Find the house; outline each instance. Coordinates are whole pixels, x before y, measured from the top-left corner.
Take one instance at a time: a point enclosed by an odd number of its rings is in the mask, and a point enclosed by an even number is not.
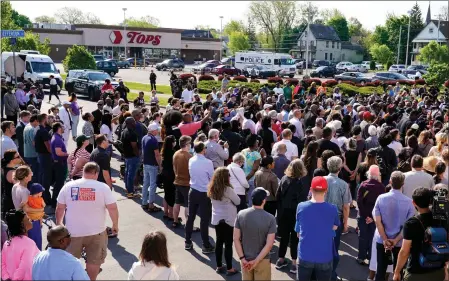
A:
[[[449,42],[449,21],[435,20],[431,20],[423,29],[412,41],[411,62],[413,64],[420,64],[418,57],[420,50],[432,41],[435,41],[441,45],[448,44]]]
[[[298,40],[297,48],[291,50],[290,53],[295,58],[302,59],[306,59],[306,53],[307,31],[310,30],[309,40],[309,61],[318,60],[324,60],[336,62],[343,61],[360,62],[363,58],[363,48],[359,45],[345,41],[341,41],[337,33],[333,27],[320,24],[310,24],[308,29],[306,28],[299,37]]]

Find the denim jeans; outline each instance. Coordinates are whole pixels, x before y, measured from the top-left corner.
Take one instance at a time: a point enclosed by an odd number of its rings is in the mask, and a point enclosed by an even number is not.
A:
[[[331,280],[333,281],[337,280],[338,274],[337,276],[336,269],[337,268],[339,261],[339,253],[338,253],[341,240],[341,235],[344,227],[342,219],[340,221],[340,225],[338,228],[335,232],[334,242],[335,250],[336,252],[333,260],[332,273]]]
[[[146,205],[150,203],[154,203],[156,195],[157,184],[158,166],[146,165],[144,165],[143,185],[142,194],[142,205]]]
[[[46,203],[49,203],[51,198],[50,193],[50,186],[52,182],[52,168],[53,162],[51,154],[38,153],[38,162],[40,169],[39,168],[39,173],[38,182],[43,186],[45,190],[44,189],[43,197]]]
[[[72,137],[77,137],[77,131],[79,120],[79,115],[71,115],[72,123],[71,127],[72,129]]]
[[[375,223],[373,222],[369,224],[366,224],[366,217],[359,217],[357,218],[359,230],[359,240],[358,255],[358,259],[363,259],[361,260],[370,259],[371,255],[372,243],[376,227]]]
[[[139,164],[140,164],[140,158],[136,156],[137,157],[125,158],[125,183],[126,189],[128,193],[133,193],[134,191],[134,179],[136,176]]]
[[[193,230],[194,221],[198,212],[201,220],[200,223],[200,229],[203,246],[209,247],[211,244],[209,240],[209,225],[211,217],[211,207],[212,209],[211,200],[207,196],[207,192],[201,192],[191,188],[189,192],[188,204],[189,212],[185,229],[185,243],[192,243],[191,238]]]
[[[252,193],[255,188],[254,177],[252,177],[254,178],[248,181],[249,187],[247,195],[248,205],[248,207],[251,207],[252,205],[252,201],[251,197]]]
[[[331,275],[333,270],[333,262],[325,263],[318,263],[308,262],[301,260],[299,260],[297,267],[297,280],[300,281],[307,281],[311,280],[312,274],[315,271],[316,281],[328,281],[331,279]]]
[[[68,167],[66,161],[58,161],[60,162],[55,162],[53,163],[53,167],[55,178],[52,195],[51,202],[52,207],[56,208],[57,202],[57,198],[59,194],[60,191],[64,185],[65,181],[67,177],[67,171]]]
[[[38,183],[39,181],[39,169],[38,158],[36,157],[24,157],[25,162],[29,165],[33,173],[32,180],[33,183]]]

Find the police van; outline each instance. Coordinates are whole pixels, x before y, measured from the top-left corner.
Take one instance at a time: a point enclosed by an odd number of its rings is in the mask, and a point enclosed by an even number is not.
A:
[[[263,65],[268,69],[274,71],[278,75],[282,77],[287,76],[293,78],[295,74],[296,68],[293,60],[291,55],[284,53],[261,52],[251,51],[246,51],[244,52],[239,52],[235,53],[235,67],[240,70],[244,71],[248,65]]]

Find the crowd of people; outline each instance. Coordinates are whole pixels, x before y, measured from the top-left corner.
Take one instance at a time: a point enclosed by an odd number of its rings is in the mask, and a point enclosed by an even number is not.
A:
[[[2,280],[96,280],[106,257],[108,238],[117,236],[119,231],[119,212],[112,188],[116,180],[111,177],[111,159],[114,151],[120,154],[123,165],[122,173],[127,198],[141,200],[142,209],[150,213],[161,212],[173,228],[185,227],[185,250],[193,251],[192,234],[200,231],[203,255],[215,253],[216,273],[231,276],[241,272],[242,280],[271,280],[270,257],[276,257],[275,269],[287,268],[299,280],[338,280],[339,249],[342,236],[349,232],[348,220],[352,209],[357,209],[358,264],[369,267],[368,280],[387,280],[389,273],[396,280],[448,280],[443,259],[431,269],[422,264],[426,229],[434,224],[430,208],[434,190],[448,189],[449,146],[449,99],[435,87],[401,88],[397,91],[348,97],[335,86],[332,97],[326,96],[326,87],[308,86],[305,81],[296,86],[277,84],[273,90],[264,85],[257,93],[243,86],[229,87],[226,76],[220,89],[215,89],[203,99],[192,80],[180,86],[173,82],[174,94],[163,111],[153,90],[147,106],[143,91],[131,105],[119,90],[112,99],[106,94],[98,101],[96,111],[83,112],[74,93],[46,113],[31,103],[37,87],[18,85],[15,93],[2,82],[2,99],[4,90],[6,120],[1,122],[2,186],[2,239]],[[157,230],[144,236],[139,259],[129,271],[129,280],[180,279],[168,258],[166,236]],[[42,225],[53,212],[56,224],[47,233],[48,249],[42,247]],[[164,190],[162,204],[158,207],[156,191],[158,187]],[[77,143],[74,151],[67,151],[70,138]],[[238,256],[241,269],[232,262],[234,249]],[[211,241],[209,231],[211,224],[215,231],[215,242]],[[280,242],[277,253],[271,249],[276,239]],[[86,260],[86,272],[77,259],[82,257]],[[198,214],[201,227],[193,227]],[[112,220],[112,226],[106,226],[106,215]],[[172,73],[172,81],[180,80]],[[286,258],[288,246],[291,259]],[[17,108],[11,97],[16,96]],[[78,126],[80,115],[84,123]]]

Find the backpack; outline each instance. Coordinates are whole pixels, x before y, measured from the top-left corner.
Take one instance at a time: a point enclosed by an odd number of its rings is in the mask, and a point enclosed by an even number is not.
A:
[[[419,257],[419,262],[421,267],[430,269],[434,268],[436,269],[444,267],[445,264],[448,259],[449,255],[449,245],[447,241],[447,234],[446,229],[440,226],[436,227],[432,226],[425,228],[421,220],[417,217],[415,217],[421,225],[424,231],[424,239],[422,243],[422,251]],[[434,223],[431,224],[434,225]]]

